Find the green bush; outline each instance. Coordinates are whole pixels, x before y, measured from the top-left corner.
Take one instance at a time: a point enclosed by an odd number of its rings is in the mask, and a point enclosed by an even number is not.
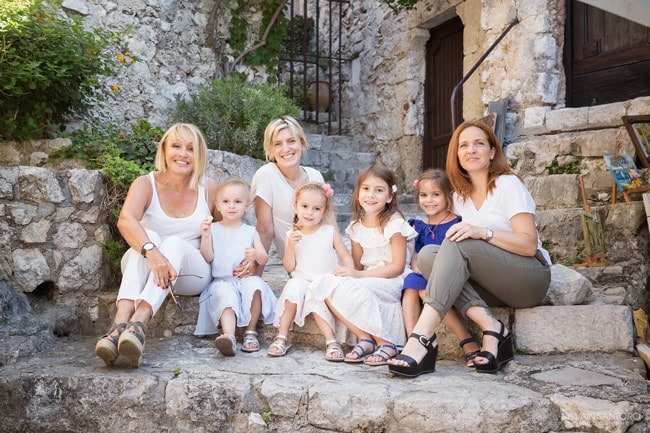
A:
[[[84,30],[80,17],[69,17],[62,13],[61,0],[0,0],[0,139],[16,139],[43,138],[49,128],[55,128],[55,124],[63,123],[65,116],[84,114],[96,89],[99,76],[110,74],[109,62],[110,56],[106,49],[110,44],[119,42],[116,33],[98,29],[91,32]]]
[[[299,116],[299,108],[288,99],[284,87],[271,87],[243,82],[240,78],[232,76],[223,80],[215,80],[200,87],[195,95],[191,95],[189,101],[177,97],[177,121],[190,122],[199,127],[205,135],[209,147],[242,155],[246,155],[264,160],[263,137],[265,127],[272,119],[288,114],[294,116]]]

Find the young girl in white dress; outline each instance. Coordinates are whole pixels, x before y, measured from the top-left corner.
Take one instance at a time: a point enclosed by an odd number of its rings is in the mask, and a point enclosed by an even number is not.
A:
[[[395,356],[405,340],[405,334],[401,303],[403,276],[410,271],[409,265],[413,250],[413,240],[417,233],[404,219],[398,207],[396,196],[397,187],[395,175],[385,166],[373,165],[362,170],[358,177],[351,203],[353,214],[352,221],[345,232],[350,236],[354,267],[343,266],[336,269],[336,275],[320,276],[310,285],[310,306],[316,313],[320,312],[319,301],[330,309],[333,314],[356,338],[357,344],[345,357],[345,362],[356,363],[364,362],[368,365],[385,365],[387,360]],[[344,330],[340,327],[335,328],[339,337]],[[331,321],[330,326],[334,327],[335,323]]]
[[[195,334],[200,336],[215,334],[220,323],[222,333],[215,341],[215,346],[223,355],[234,356],[236,347],[235,331],[237,326],[246,328],[241,350],[245,352],[254,352],[259,350],[256,328],[258,320],[263,320],[267,325],[272,322],[277,299],[268,284],[258,276],[245,272],[248,265],[256,262],[259,266],[267,263],[268,255],[254,226],[247,225],[241,220],[250,203],[250,188],[243,180],[231,178],[221,183],[217,191],[217,207],[222,217],[221,221],[212,223],[212,218],[208,218],[202,222],[200,251],[204,259],[211,264],[213,280],[202,293],[199,299],[199,312]]]
[[[309,182],[297,188],[294,199],[294,228],[288,231],[285,237],[283,264],[291,276],[284,288],[279,300],[274,323],[278,330],[278,334],[268,350],[268,355],[276,357],[284,356],[291,347],[288,340],[288,333],[292,322],[299,326],[303,326],[305,317],[311,313],[305,304],[309,283],[319,275],[332,273],[337,265],[339,258],[346,266],[353,267],[353,260],[342,239],[335,220],[332,202],[333,191],[329,185],[315,182]],[[344,355],[341,347],[334,335],[334,317],[325,306],[312,316],[326,340],[326,360],[334,362],[343,361]]]

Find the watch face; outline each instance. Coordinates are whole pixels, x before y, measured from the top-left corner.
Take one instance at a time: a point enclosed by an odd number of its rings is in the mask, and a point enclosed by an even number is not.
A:
[[[154,248],[154,244],[150,243],[146,244],[145,245],[143,248],[146,250],[152,250]]]

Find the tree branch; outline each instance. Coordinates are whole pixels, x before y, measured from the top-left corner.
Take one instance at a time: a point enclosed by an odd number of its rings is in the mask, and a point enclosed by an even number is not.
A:
[[[227,72],[226,76],[229,76],[232,72],[237,64],[249,53],[265,45],[267,41],[268,34],[280,15],[288,1],[289,0],[283,0],[282,2],[275,11],[266,28],[264,32],[261,40],[256,44],[246,49],[236,57],[234,61],[227,68]]]

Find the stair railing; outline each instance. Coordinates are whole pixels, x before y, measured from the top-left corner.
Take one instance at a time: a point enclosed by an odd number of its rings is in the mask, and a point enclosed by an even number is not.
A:
[[[482,63],[485,59],[497,45],[514,26],[520,22],[516,17],[505,29],[501,34],[488,48],[485,52],[455,87],[452,91],[450,100],[451,106],[451,112],[452,132],[458,126],[454,109],[456,97],[458,92],[462,86]]]

